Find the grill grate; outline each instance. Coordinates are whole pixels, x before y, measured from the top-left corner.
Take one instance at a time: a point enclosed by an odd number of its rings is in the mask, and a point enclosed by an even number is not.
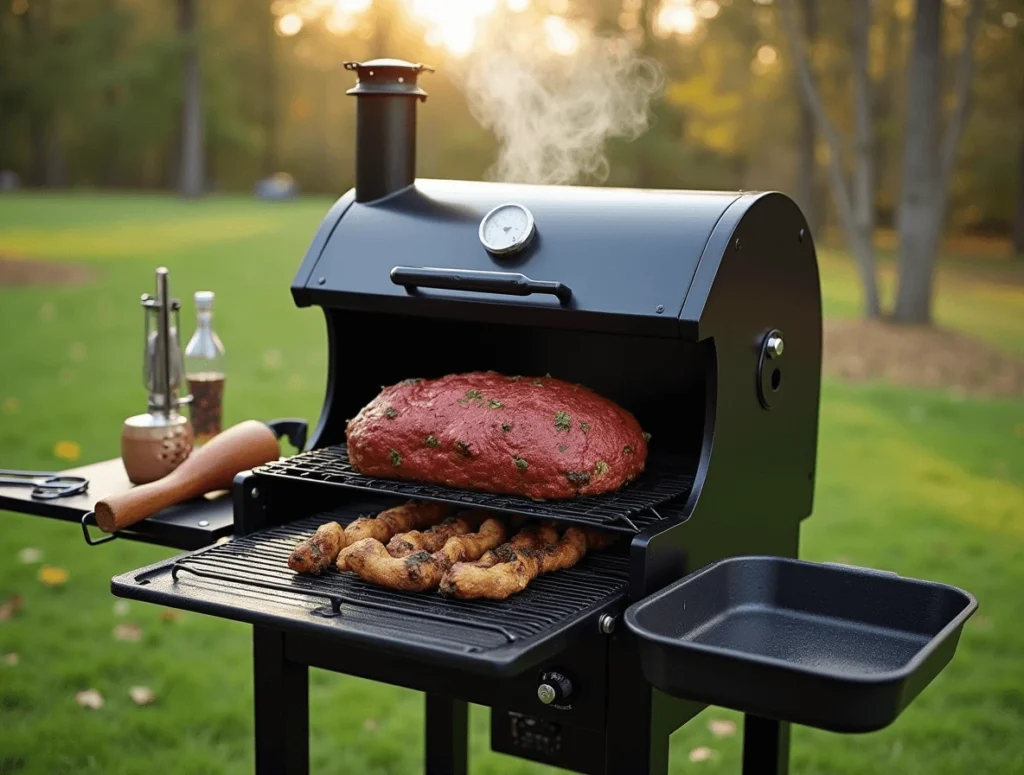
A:
[[[330,570],[319,576],[298,575],[286,567],[287,557],[298,542],[312,535],[317,527],[330,519],[346,524],[356,517],[354,508],[328,512],[217,545],[176,560],[170,572],[175,589],[186,583],[194,590],[213,584],[220,593],[231,592],[240,600],[255,600],[293,607],[299,615],[329,618],[339,615],[348,626],[362,619],[376,627],[387,627],[388,613],[401,618],[394,626],[409,640],[428,640],[456,651],[477,653],[509,645],[536,636],[625,588],[628,578],[628,558],[607,553],[588,555],[578,566],[536,578],[525,591],[504,601],[448,600],[435,592],[409,593],[387,590],[370,584],[354,575]],[[409,616],[418,620],[416,629],[409,626]],[[197,591],[181,592],[194,600]],[[310,600],[323,604],[310,609]]]
[[[617,492],[603,495],[582,497],[573,500],[535,501],[527,498],[462,490],[436,485],[368,477],[356,472],[350,463],[345,445],[336,445],[313,450],[257,468],[254,472],[262,476],[318,482],[354,489],[450,503],[527,516],[575,522],[623,532],[638,532],[644,524],[660,518],[655,508],[690,492],[694,477],[682,472],[686,469],[680,459],[648,457],[647,469],[636,481]]]

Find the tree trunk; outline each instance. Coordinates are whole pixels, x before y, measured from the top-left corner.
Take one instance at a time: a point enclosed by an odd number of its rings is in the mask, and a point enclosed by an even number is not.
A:
[[[815,158],[816,136],[813,112],[805,99],[800,98],[798,169],[796,185],[796,199],[802,210],[813,234],[817,234],[821,222],[820,215],[821,209],[816,189],[816,163]],[[812,51],[817,34],[817,0],[803,0],[804,33],[807,45]],[[796,85],[799,94],[799,79]]]
[[[263,159],[263,174],[268,176],[278,171],[278,137],[276,71],[275,52],[276,46],[275,17],[268,2],[266,17],[261,25],[261,46],[264,63],[264,89],[263,122],[265,141]]]
[[[1014,221],[1014,232],[1013,239],[1014,251],[1018,258],[1024,259],[1024,116],[1022,116],[1021,139],[1017,165],[1018,169],[1018,174],[1016,204],[1016,209]]]
[[[793,0],[780,0],[782,25],[794,57],[794,63],[805,100],[814,116],[817,127],[829,146],[828,173],[834,199],[850,247],[857,262],[864,293],[864,315],[869,318],[880,317],[880,305],[877,286],[873,240],[874,209],[872,160],[871,156],[870,77],[867,68],[868,44],[870,29],[870,0],[856,0],[857,6],[853,19],[852,37],[859,47],[855,62],[860,67],[855,75],[854,106],[857,122],[853,192],[846,179],[843,162],[844,142],[829,117],[815,81],[796,20]]]
[[[204,188],[204,134],[201,73],[197,35],[198,0],[178,0],[179,18],[179,33],[185,41],[181,134],[181,156],[179,170],[179,191],[183,197],[197,197],[202,195]]]
[[[950,179],[956,150],[969,110],[970,83],[973,69],[973,42],[983,9],[983,0],[973,0],[964,28],[964,40],[957,69],[954,108],[941,141],[942,0],[918,0],[914,26],[914,37],[909,69],[903,188],[899,214],[900,268],[894,319],[901,323],[931,324],[935,260],[940,242]]]

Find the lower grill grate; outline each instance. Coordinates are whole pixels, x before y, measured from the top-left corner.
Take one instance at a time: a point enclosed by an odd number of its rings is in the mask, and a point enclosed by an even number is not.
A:
[[[253,472],[262,476],[316,482],[360,490],[449,503],[513,514],[575,522],[622,532],[638,532],[643,523],[659,518],[656,508],[689,492],[693,484],[693,477],[684,473],[685,467],[679,459],[652,457],[648,459],[647,469],[636,481],[615,493],[554,501],[534,501],[527,498],[470,491],[420,483],[367,477],[355,471],[349,460],[346,445],[337,445],[313,450],[257,468]]]
[[[294,596],[323,602],[310,611],[307,603],[301,611],[329,619],[336,616],[348,624],[360,621],[362,611],[377,626],[387,626],[387,615],[394,614],[402,617],[402,636],[411,640],[424,639],[467,653],[476,653],[516,643],[540,634],[625,588],[628,578],[628,558],[607,554],[591,554],[575,567],[536,578],[525,591],[505,601],[462,601],[445,599],[435,592],[404,593],[373,586],[354,575],[331,570],[317,577],[296,574],[287,567],[287,557],[298,542],[310,536],[320,524],[332,520],[345,524],[356,517],[353,509],[329,512],[219,544],[175,561],[170,572],[175,585],[217,583],[223,591],[243,591],[247,600],[264,598],[277,604]],[[409,628],[410,619],[416,619],[419,627]]]

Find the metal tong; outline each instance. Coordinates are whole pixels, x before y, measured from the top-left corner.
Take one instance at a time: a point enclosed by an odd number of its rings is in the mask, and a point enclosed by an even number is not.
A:
[[[31,498],[38,500],[50,500],[84,493],[88,490],[89,481],[86,477],[64,475],[57,472],[35,471],[28,471],[9,469],[0,469],[0,486],[17,486],[32,487]]]

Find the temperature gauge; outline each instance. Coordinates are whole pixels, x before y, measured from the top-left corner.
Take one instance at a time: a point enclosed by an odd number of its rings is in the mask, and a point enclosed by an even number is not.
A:
[[[509,203],[497,206],[485,215],[480,224],[479,233],[480,241],[489,252],[496,255],[508,255],[522,250],[530,241],[535,231],[534,218],[528,209],[521,205]]]

